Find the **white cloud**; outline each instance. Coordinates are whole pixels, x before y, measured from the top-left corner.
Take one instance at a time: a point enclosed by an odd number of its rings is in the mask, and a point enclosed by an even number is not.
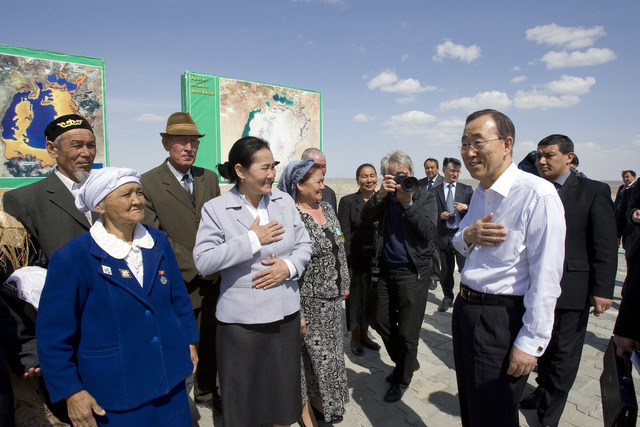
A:
[[[582,95],[588,93],[592,87],[596,82],[595,78],[591,77],[581,78],[567,75],[563,75],[559,80],[552,81],[546,85],[547,90],[552,93],[567,95]]]
[[[514,106],[519,109],[537,109],[544,110],[558,108],[565,108],[573,106],[579,103],[580,99],[578,96],[570,95],[554,96],[542,91],[534,90],[529,91],[517,91],[514,97]]]
[[[511,106],[512,102],[506,93],[497,91],[478,92],[475,96],[459,98],[449,101],[442,102],[439,107],[439,110],[444,111],[455,109],[463,109],[469,111],[473,111],[485,108],[493,108],[499,110],[504,109]]]
[[[568,67],[589,66],[606,63],[616,59],[615,52],[607,48],[591,48],[585,51],[575,51],[571,52],[563,51],[551,51],[546,54],[539,60],[547,64],[547,69],[554,69]]]
[[[375,117],[370,116],[366,114],[360,113],[361,114],[357,114],[351,119],[355,122],[367,122],[375,120]]]
[[[406,54],[402,54],[401,59],[402,62],[404,62],[409,58],[409,54],[405,53]]]
[[[518,66],[514,66],[512,69],[513,72],[520,71],[521,69],[522,68]]]
[[[457,59],[469,63],[477,59],[481,56],[481,50],[479,46],[475,45],[467,46],[456,44],[449,40],[446,40],[436,47],[437,54],[432,57],[435,62],[440,62],[446,58]]]
[[[134,120],[138,122],[148,122],[146,123],[155,122],[163,122],[167,120],[168,115],[162,115],[150,113],[145,113],[136,117]]]
[[[522,75],[515,77],[512,79],[511,80],[512,83],[519,83],[524,81],[527,80],[528,77],[525,75]]]
[[[399,79],[396,73],[390,70],[386,70],[373,78],[368,83],[368,88],[372,90],[378,89],[383,92],[396,93],[411,97],[416,94],[426,92],[435,91],[437,87],[431,86],[421,86],[420,82],[416,79]]]
[[[460,136],[461,131],[464,127],[464,120],[456,118],[443,119],[439,120],[437,117],[421,111],[414,110],[401,114],[393,116],[383,124],[387,127],[385,134],[389,134],[398,139],[405,138],[420,138],[429,141],[435,142],[439,144],[447,142],[458,141]]]
[[[536,42],[539,44],[544,44],[563,47],[571,50],[585,48],[593,45],[598,38],[608,35],[602,26],[596,26],[586,29],[583,27],[564,27],[553,23],[551,24],[539,26],[526,30],[526,36],[527,40]]]

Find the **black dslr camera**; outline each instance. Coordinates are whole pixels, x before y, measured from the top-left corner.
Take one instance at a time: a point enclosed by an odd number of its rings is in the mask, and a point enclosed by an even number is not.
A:
[[[414,177],[411,177],[407,174],[403,172],[397,172],[394,176],[394,181],[398,184],[400,184],[402,190],[407,193],[412,194],[416,192],[418,188],[418,179]]]

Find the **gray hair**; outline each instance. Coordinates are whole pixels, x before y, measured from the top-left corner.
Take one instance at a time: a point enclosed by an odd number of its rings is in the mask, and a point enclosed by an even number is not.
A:
[[[401,151],[397,150],[392,152],[388,154],[381,160],[380,167],[382,176],[388,175],[392,165],[404,165],[408,167],[413,175],[413,166],[411,158],[405,153]]]
[[[60,143],[63,137],[64,133],[63,133],[58,136],[57,136],[53,142],[54,145],[58,148],[60,148]]]
[[[327,159],[326,158],[326,157],[322,151],[316,148],[312,147],[311,147],[304,150],[301,156],[301,159],[312,158],[312,159],[316,157],[323,158]]]

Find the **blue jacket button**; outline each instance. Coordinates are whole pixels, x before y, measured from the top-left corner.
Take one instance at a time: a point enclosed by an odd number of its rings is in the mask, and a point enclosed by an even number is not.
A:
[[[146,310],[145,313],[146,316],[150,316],[151,314],[150,310]]]
[[[153,337],[152,342],[156,343],[159,342],[159,338],[157,337]]]

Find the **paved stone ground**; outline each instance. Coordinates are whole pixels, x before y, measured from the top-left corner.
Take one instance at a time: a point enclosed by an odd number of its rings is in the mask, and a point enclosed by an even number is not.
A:
[[[379,353],[366,349],[363,356],[351,355],[349,342],[350,334],[344,336],[345,357],[351,401],[346,406],[347,411],[341,425],[348,426],[376,427],[415,426],[460,426],[459,410],[451,340],[451,310],[445,313],[438,313],[437,308],[442,298],[442,291],[438,289],[429,294],[421,335],[418,359],[422,368],[415,373],[412,383],[400,402],[391,404],[384,402],[383,397],[388,386],[384,378],[392,369],[392,363],[383,348]],[[578,376],[570,394],[560,425],[565,426],[594,427],[603,425],[599,380],[602,370],[602,357],[612,331],[619,307],[621,286],[626,274],[626,268],[623,253],[620,251],[618,273],[613,307],[600,317],[590,317]],[[222,427],[222,421],[220,415],[200,406],[192,407],[194,426],[207,427],[213,426]],[[535,411],[521,411],[520,426],[539,426]],[[535,388],[534,375],[530,375],[526,394]],[[640,382],[635,376],[636,391],[640,391]],[[381,339],[373,332],[374,340],[381,344]]]

